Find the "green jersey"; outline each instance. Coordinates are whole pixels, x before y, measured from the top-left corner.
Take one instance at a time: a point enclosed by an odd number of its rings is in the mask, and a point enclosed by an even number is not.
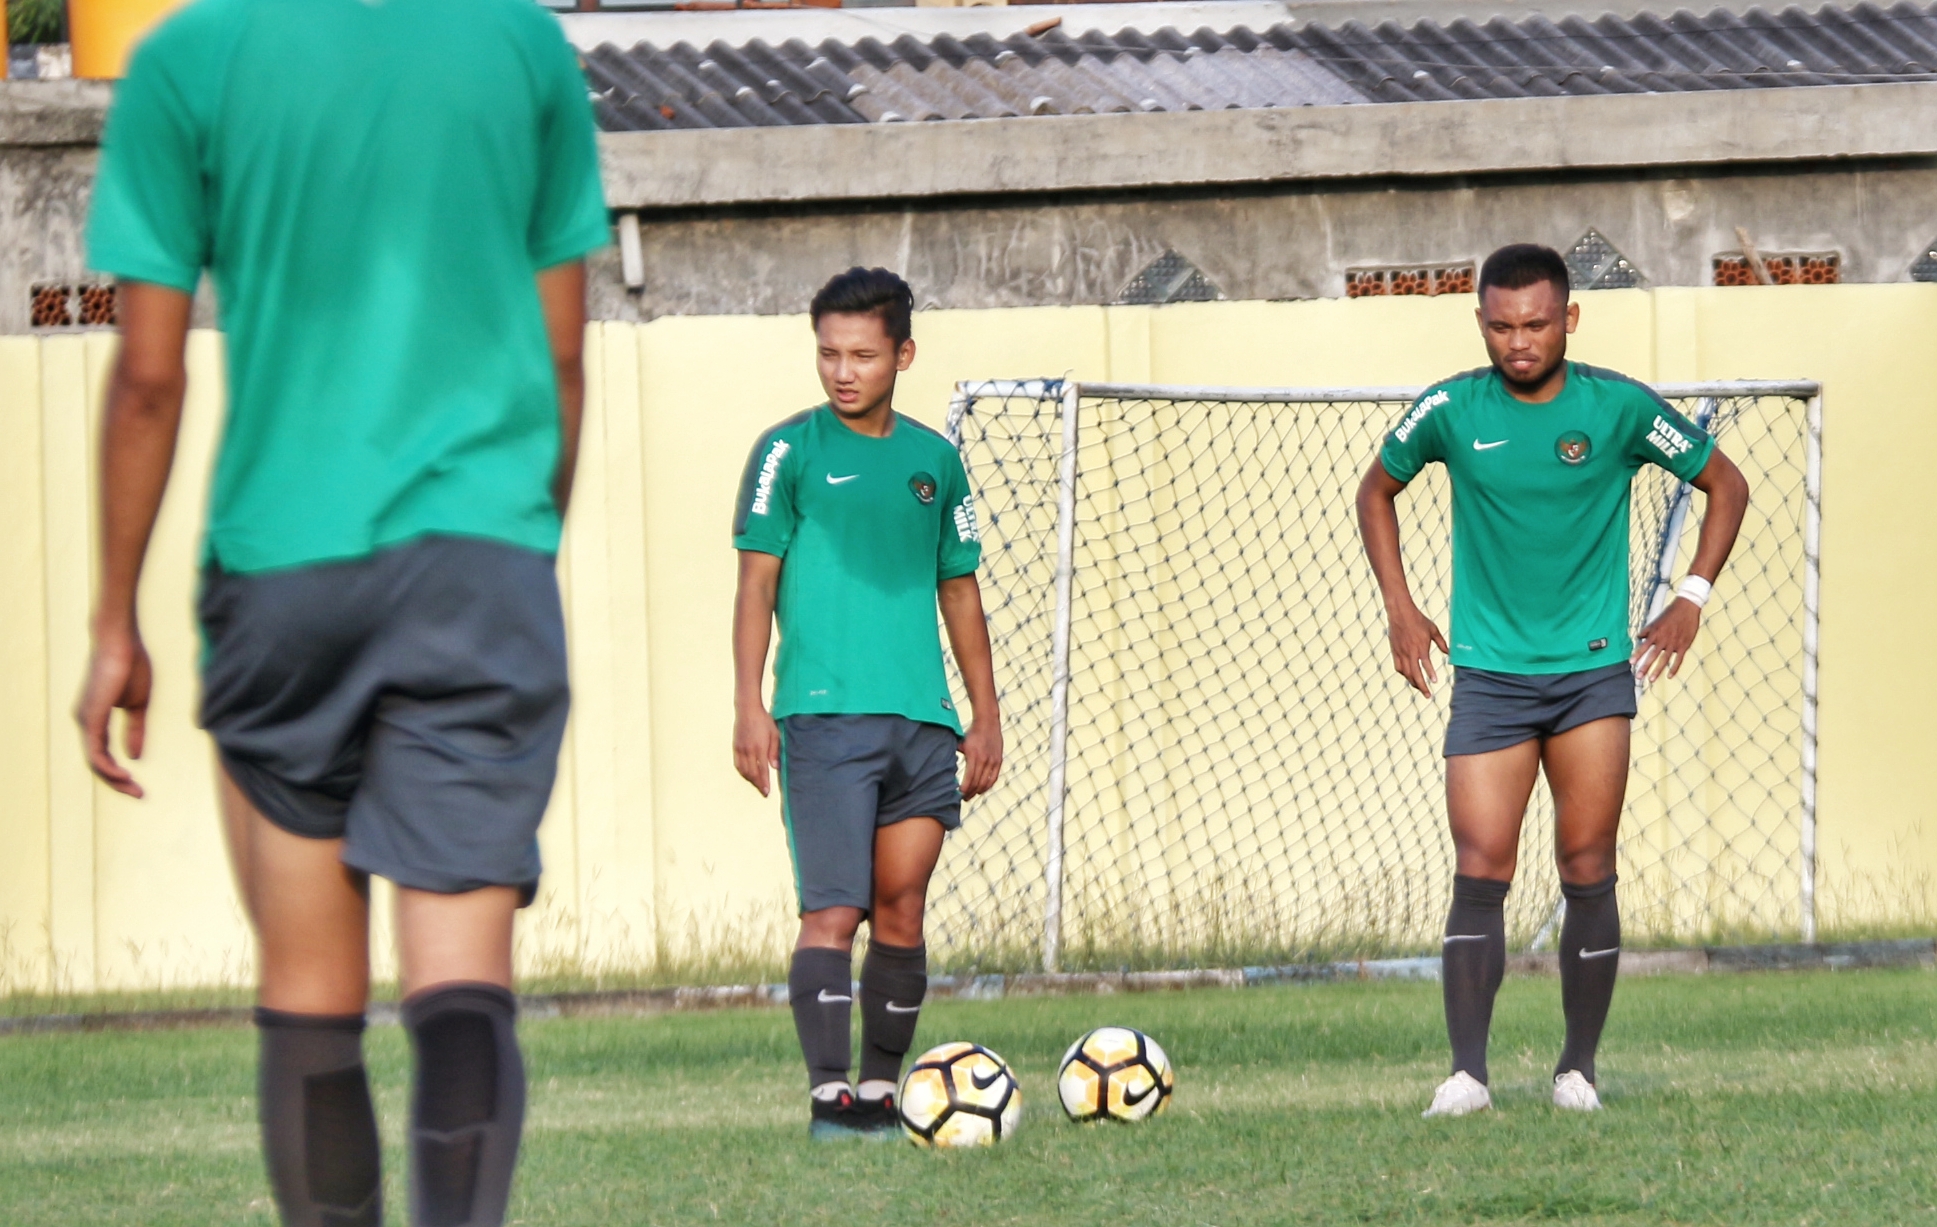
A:
[[[139,47],[109,115],[87,239],[92,268],[192,294],[204,269],[211,272],[226,340],[229,405],[208,508],[207,553],[229,571],[248,572],[354,557],[431,532],[476,536],[552,553],[560,529],[550,490],[560,444],[559,404],[535,274],[603,245],[610,234],[598,174],[595,131],[585,83],[556,19],[528,0],[197,0],[164,21]]]
[[[774,716],[833,714],[896,715],[961,731],[942,660],[937,621],[937,583],[974,572],[981,558],[974,500],[958,453],[943,436],[897,413],[887,437],[858,434],[825,405],[787,419],[762,436],[750,454],[735,510],[734,547],[783,558],[776,610],[780,640],[775,666]]]
[[[1445,463],[1453,489],[1453,579],[1451,664],[1516,674],[1552,674],[1593,669],[1626,659],[1632,648],[1629,624],[1629,507],[1631,479],[1643,463],[1655,463],[1686,482],[1701,473],[1714,447],[1713,439],[1645,385],[1609,370],[1569,362],[1561,394],[1548,403],[1531,404],[1514,399],[1492,367],[1473,371],[1435,386],[1417,399],[1383,444],[1380,463],[1395,480],[1408,483],[1429,462]]]

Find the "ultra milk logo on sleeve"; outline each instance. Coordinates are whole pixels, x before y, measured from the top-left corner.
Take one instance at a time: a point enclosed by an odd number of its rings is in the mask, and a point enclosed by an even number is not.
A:
[[[959,541],[966,543],[979,540],[979,529],[973,497],[970,493],[953,509],[953,519]]]
[[[1691,450],[1694,444],[1664,418],[1659,415],[1655,415],[1647,440],[1661,452],[1666,458],[1671,460]]]

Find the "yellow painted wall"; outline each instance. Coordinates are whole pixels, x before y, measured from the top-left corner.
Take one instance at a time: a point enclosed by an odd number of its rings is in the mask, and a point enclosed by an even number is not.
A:
[[[582,474],[561,563],[574,656],[575,714],[543,843],[548,867],[542,901],[523,917],[521,957],[532,971],[617,969],[661,957],[777,940],[790,890],[777,809],[738,780],[730,766],[730,503],[747,447],[764,426],[818,400],[808,328],[801,317],[673,318],[642,325],[595,324],[590,340],[591,397]],[[247,980],[250,948],[219,847],[206,742],[193,727],[195,640],[190,615],[197,522],[221,411],[219,337],[196,335],[185,438],[147,574],[142,611],[159,678],[141,803],[109,794],[86,775],[68,710],[80,682],[91,581],[91,441],[111,337],[0,338],[0,695],[0,989],[144,987]],[[1921,473],[1936,450],[1937,286],[1894,285],[1598,292],[1586,296],[1573,355],[1651,380],[1808,376],[1827,385],[1821,819],[1826,921],[1928,919],[1937,859],[1937,715],[1906,662],[1937,603],[1937,517],[1921,494]],[[938,426],[957,379],[1041,376],[1231,385],[1420,384],[1483,362],[1467,298],[933,312],[917,317],[918,362],[903,383],[899,407]]]

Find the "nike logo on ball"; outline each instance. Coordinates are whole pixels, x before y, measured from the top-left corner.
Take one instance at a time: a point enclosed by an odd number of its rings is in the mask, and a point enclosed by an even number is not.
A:
[[[1510,440],[1502,440],[1490,443],[1482,443],[1476,439],[1473,443],[1474,450],[1479,451],[1490,450],[1506,444]]]
[[[838,478],[831,474],[827,474],[826,479],[828,484],[838,485],[855,479],[859,476],[858,474],[843,476]]]
[[[911,1014],[920,1012],[920,1005],[910,1006],[900,1006],[890,1001],[885,1003],[886,1012],[897,1014]]]
[[[1618,953],[1621,947],[1617,946],[1610,948],[1591,952],[1583,948],[1579,951],[1578,957],[1582,959],[1592,959]]]
[[[819,991],[817,999],[820,1004],[852,1003],[852,996],[840,995],[832,995],[824,988]]]

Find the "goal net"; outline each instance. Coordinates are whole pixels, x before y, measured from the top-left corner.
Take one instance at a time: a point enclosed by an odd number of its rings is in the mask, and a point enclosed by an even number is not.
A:
[[[978,499],[984,535],[983,585],[1004,712],[1008,761],[1001,782],[949,844],[930,893],[939,960],[956,967],[1090,969],[1244,965],[1436,948],[1454,869],[1444,822],[1442,745],[1450,672],[1428,701],[1392,671],[1383,608],[1359,541],[1352,498],[1361,474],[1417,389],[1271,390],[1141,387],[1037,380],[961,384],[949,418]],[[1634,939],[1705,939],[1740,933],[1813,935],[1814,688],[1820,401],[1816,384],[1759,382],[1661,387],[1660,392],[1718,437],[1752,482],[1749,516],[1682,675],[1642,692],[1619,856],[1625,925]],[[1631,521],[1631,619],[1637,628],[1666,603],[1693,550],[1703,496],[1652,466],[1634,480]],[[1444,627],[1450,588],[1450,487],[1434,465],[1400,499],[1407,568],[1418,603]],[[1552,859],[1552,802],[1542,784],[1529,808],[1507,923],[1521,946],[1545,939],[1560,896]]]

